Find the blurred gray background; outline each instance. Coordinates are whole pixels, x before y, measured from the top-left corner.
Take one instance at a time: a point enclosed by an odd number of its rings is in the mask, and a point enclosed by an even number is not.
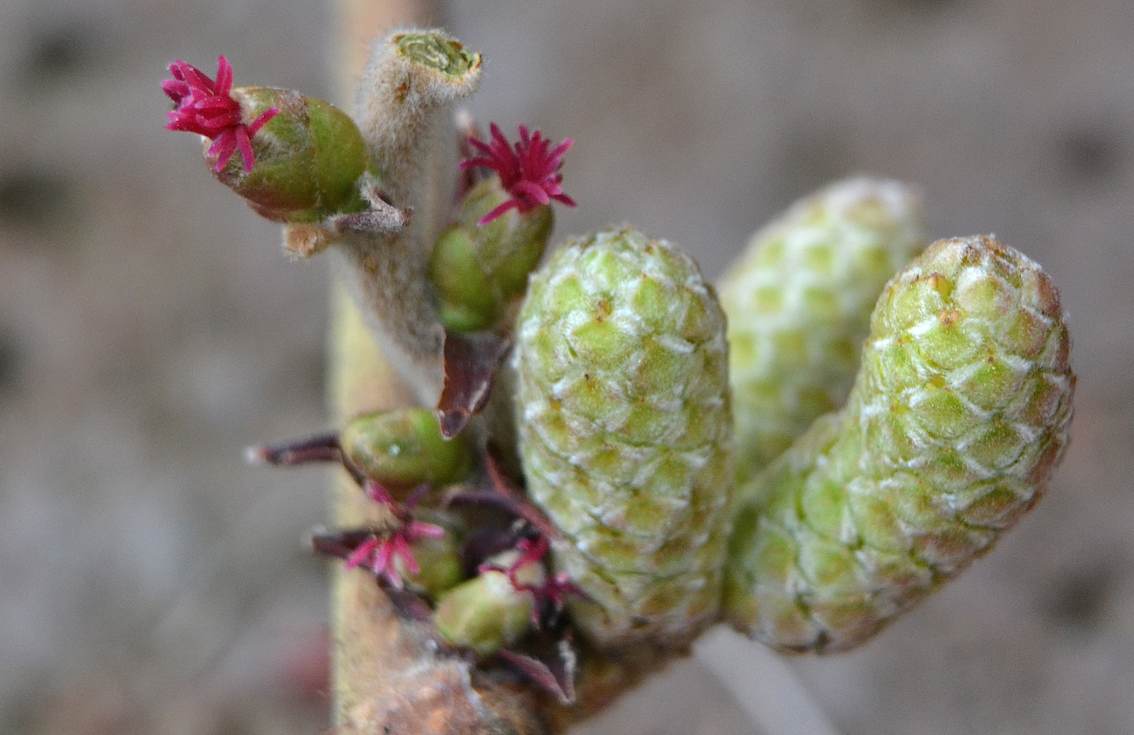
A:
[[[242,466],[243,445],[323,428],[322,356],[328,275],[322,262],[289,265],[278,253],[276,227],[258,220],[207,175],[192,137],[164,132],[163,65],[179,56],[212,72],[216,54],[229,54],[239,83],[269,83],[330,97],[330,4],[279,0],[3,0],[0,11],[0,733],[306,733],[326,722],[319,670],[326,587],[322,568],[299,545],[303,531],[322,518],[324,477],[319,471],[275,473]],[[476,113],[510,126],[522,120],[578,141],[564,172],[579,209],[560,212],[560,234],[625,219],[682,243],[715,275],[738,251],[750,231],[797,197],[835,177],[866,170],[923,184],[935,237],[991,231],[1035,257],[1055,276],[1070,312],[1080,386],[1072,447],[1045,501],[990,556],[859,652],[834,658],[793,660],[789,665],[837,728],[848,733],[1134,733],[1134,172],[1134,5],[1127,0],[711,0],[527,2],[454,2],[448,25],[488,59]]]

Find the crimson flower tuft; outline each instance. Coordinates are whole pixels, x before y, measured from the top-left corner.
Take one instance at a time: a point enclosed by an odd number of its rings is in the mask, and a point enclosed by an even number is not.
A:
[[[163,81],[162,88],[176,106],[168,114],[167,130],[197,133],[213,141],[206,155],[216,158],[215,171],[222,171],[236,151],[240,152],[246,172],[251,171],[255,161],[250,139],[280,111],[273,107],[263,112],[250,123],[244,123],[239,102],[231,96],[233,77],[232,67],[226,57],[222,55],[218,57],[216,79],[211,79],[199,69],[182,60],[173,61],[168,67],[172,78]]]
[[[550,140],[537,131],[531,132],[524,124],[518,127],[520,140],[513,144],[508,141],[494,122],[490,128],[492,141],[488,143],[471,136],[468,142],[481,154],[460,162],[461,171],[479,167],[495,170],[504,189],[511,195],[510,199],[492,210],[477,222],[484,226],[513,208],[525,212],[555,200],[569,206],[575,206],[574,200],[563,192],[561,168],[564,156],[575,142],[567,137],[552,149]]]
[[[411,576],[419,574],[421,569],[412,552],[411,545],[415,541],[426,538],[442,538],[445,534],[444,529],[435,525],[418,521],[409,521],[399,529],[387,534],[373,534],[357,546],[344,561],[348,569],[364,566],[380,578],[385,579],[393,588],[400,589],[404,587],[398,562],[401,561],[401,568]]]
[[[531,594],[536,603],[532,611],[532,621],[535,628],[541,628],[541,610],[556,615],[563,609],[568,595],[578,595],[586,598],[585,593],[573,583],[565,572],[560,572],[550,577],[540,586],[534,586],[520,581],[517,574],[526,565],[541,562],[551,548],[546,536],[541,534],[534,540],[527,538],[521,539],[514,547],[520,556],[506,568],[490,563],[480,564],[479,572],[494,571],[506,574],[514,589]]]

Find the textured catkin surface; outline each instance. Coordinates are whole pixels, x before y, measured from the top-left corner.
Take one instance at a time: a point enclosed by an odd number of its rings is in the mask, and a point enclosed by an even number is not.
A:
[[[577,623],[589,637],[610,645],[648,638],[677,642],[712,617],[717,609],[726,534],[723,528],[731,484],[731,432],[724,319],[714,292],[692,260],[668,242],[650,239],[632,229],[621,229],[570,242],[533,277],[518,323],[515,355],[522,457],[530,494],[563,534],[554,544],[555,566],[567,572],[595,601],[573,605]]]
[[[845,409],[820,418],[774,465],[739,490],[739,513],[730,546],[725,607],[731,622],[752,636],[780,649],[830,651],[852,647],[991,547],[999,535],[1037,501],[1066,444],[1074,379],[1069,367],[1069,337],[1056,287],[1032,260],[988,237],[938,241],[887,285],[873,314],[860,372]]]
[[[726,273],[720,284],[721,301],[729,321],[730,373],[736,421],[738,474],[741,481],[749,479],[788,447],[819,416],[841,406],[851,388],[874,302],[886,281],[925,245],[920,195],[912,188],[896,181],[857,177],[834,183],[797,202],[780,217],[754,234],[742,256]]]

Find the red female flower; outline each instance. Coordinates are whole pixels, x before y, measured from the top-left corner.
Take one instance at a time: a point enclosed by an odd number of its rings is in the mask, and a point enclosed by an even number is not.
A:
[[[428,538],[436,539],[445,536],[444,528],[431,524],[417,521],[409,521],[398,530],[382,535],[375,533],[359,544],[346,559],[346,566],[349,570],[363,565],[380,578],[384,578],[395,589],[403,588],[402,570],[411,576],[419,574],[421,569],[412,552],[411,544],[418,540]]]
[[[513,197],[492,210],[478,221],[479,225],[487,224],[513,208],[525,212],[554,200],[569,206],[575,206],[574,200],[563,193],[561,168],[564,156],[575,142],[567,137],[551,150],[551,142],[538,131],[532,132],[524,125],[519,126],[520,141],[511,145],[494,122],[491,126],[491,144],[472,137],[468,141],[481,155],[461,161],[461,170],[479,167],[492,169],[499,175],[502,186]]]
[[[216,158],[215,171],[222,171],[236,151],[240,151],[245,171],[251,171],[255,160],[250,138],[280,111],[274,107],[265,111],[250,123],[244,123],[240,104],[231,95],[233,80],[232,66],[223,54],[217,60],[218,67],[215,81],[193,66],[182,60],[173,61],[168,68],[172,78],[163,81],[162,88],[176,106],[168,114],[167,130],[196,133],[214,141],[206,155]]]
[[[387,489],[375,481],[366,478],[363,488],[367,496],[372,500],[388,507],[401,525],[392,530],[381,534],[377,532],[370,534],[353,549],[345,559],[347,569],[365,566],[379,578],[384,579],[395,589],[403,589],[402,571],[414,577],[421,572],[420,566],[413,554],[411,546],[415,541],[428,538],[436,540],[445,536],[445,530],[437,525],[413,520],[408,510],[420,499],[417,494],[412,495],[405,506],[399,506]],[[420,486],[419,491],[426,491],[429,486]]]
[[[546,536],[541,534],[534,540],[527,538],[521,539],[514,548],[519,554],[518,558],[506,568],[487,562],[478,566],[478,572],[494,571],[504,573],[508,578],[515,590],[530,593],[536,604],[532,610],[532,621],[535,628],[540,629],[543,614],[557,615],[563,609],[568,595],[588,596],[572,582],[566,572],[560,572],[550,577],[540,586],[535,586],[522,582],[518,576],[519,571],[528,564],[540,563],[549,551],[550,545]]]

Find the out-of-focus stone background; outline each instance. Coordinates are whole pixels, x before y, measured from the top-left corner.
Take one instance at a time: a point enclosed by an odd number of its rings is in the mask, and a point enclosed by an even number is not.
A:
[[[300,548],[301,533],[324,514],[322,473],[250,471],[241,464],[242,445],[322,427],[321,360],[327,276],[323,263],[287,264],[276,250],[277,228],[257,220],[206,173],[192,137],[164,133],[163,64],[179,55],[209,69],[217,52],[229,54],[239,81],[271,83],[329,96],[329,6],[276,0],[4,0],[0,19],[0,733],[314,733],[326,719],[317,672],[325,594],[322,567]],[[579,209],[561,213],[563,233],[625,219],[687,245],[711,274],[721,271],[752,229],[797,196],[834,177],[865,169],[923,183],[935,236],[992,231],[1041,260],[1060,284],[1072,319],[1080,386],[1072,447],[1046,501],[989,557],[861,651],[833,659],[795,659],[790,668],[837,728],[848,733],[1134,733],[1134,119],[1134,5],[1127,0],[768,0],[511,2],[453,2],[450,25],[489,59],[476,112],[505,123],[524,120],[578,141],[565,172]],[[736,644],[733,659],[755,655]]]

